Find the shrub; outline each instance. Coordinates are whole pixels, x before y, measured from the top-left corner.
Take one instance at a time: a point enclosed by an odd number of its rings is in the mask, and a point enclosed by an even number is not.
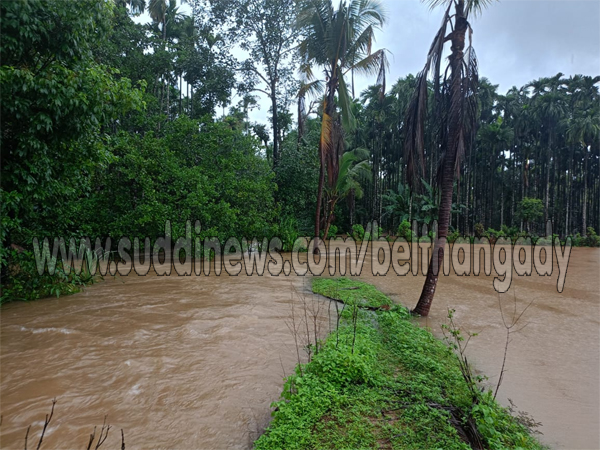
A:
[[[405,239],[410,240],[412,233],[410,222],[407,220],[403,220],[398,227],[397,232],[397,236],[407,238]]]
[[[94,282],[93,276],[89,274],[86,264],[83,264],[83,270],[78,274],[73,270],[65,270],[61,262],[58,262],[53,276],[46,272],[39,276],[33,253],[26,251],[19,252],[15,250],[11,250],[9,255],[10,265],[8,269],[9,274],[8,281],[3,280],[2,291],[0,297],[0,304],[12,301],[29,301],[50,296],[68,295],[78,292],[86,285]]]
[[[292,251],[294,243],[299,235],[296,219],[291,217],[287,217],[282,219],[280,223],[273,227],[273,234],[281,239],[283,244],[283,251]]]
[[[459,236],[460,238],[460,232],[457,230],[455,230],[447,236],[447,241],[450,243],[454,243]]]
[[[351,235],[355,241],[361,241],[364,239],[365,231],[363,226],[359,224],[357,224],[352,227],[352,231]]]
[[[475,236],[478,238],[480,238],[485,235],[485,231],[484,227],[482,223],[477,223],[474,228]]]

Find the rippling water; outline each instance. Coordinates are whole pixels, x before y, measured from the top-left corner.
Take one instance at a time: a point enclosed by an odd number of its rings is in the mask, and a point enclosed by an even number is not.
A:
[[[37,437],[54,396],[58,401],[43,449],[85,447],[94,425],[101,425],[105,414],[113,427],[104,448],[120,448],[120,428],[124,429],[127,448],[248,448],[270,420],[270,403],[278,399],[284,374],[290,374],[297,360],[294,339],[289,329],[292,297],[309,291],[310,278],[275,276],[261,276],[178,277],[136,276],[108,279],[73,296],[4,305],[1,311],[1,415],[0,437],[2,448],[22,448],[26,427],[32,423],[32,436]],[[598,448],[600,311],[599,250],[573,249],[564,293],[556,292],[556,276],[519,278],[500,300],[509,306],[515,297],[520,308],[535,300],[521,321],[529,323],[511,342],[504,382],[498,397],[505,404],[509,398],[544,424],[542,440],[556,448]],[[470,357],[477,368],[490,376],[490,384],[496,381],[502,360],[505,333],[498,307],[498,296],[492,288],[492,277],[449,277],[442,277],[430,317],[422,323],[438,332],[448,307],[455,308],[461,328],[481,333],[469,344]],[[414,307],[424,277],[371,276],[368,263],[360,277],[375,284],[396,301]],[[324,318],[328,313],[324,307],[320,313]]]

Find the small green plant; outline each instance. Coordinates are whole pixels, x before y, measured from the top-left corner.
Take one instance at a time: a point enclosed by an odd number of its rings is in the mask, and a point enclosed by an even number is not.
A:
[[[355,224],[352,228],[352,236],[355,241],[361,241],[363,240],[365,235],[365,231],[363,226],[359,224]]]
[[[454,243],[460,236],[460,232],[457,230],[454,231],[448,234],[447,239],[448,242],[450,243]]]
[[[338,232],[338,228],[336,225],[332,224],[333,225],[330,225],[328,232],[328,238],[333,238],[337,236]],[[325,231],[323,230],[321,230],[321,238],[325,237],[324,236]]]
[[[475,236],[478,238],[480,238],[484,236],[485,234],[485,229],[482,223],[477,223],[474,228]]]
[[[278,225],[279,226],[274,227],[274,234],[282,240],[283,246],[283,251],[292,251],[295,242],[299,236],[298,228],[296,219],[291,217],[284,217]]]
[[[397,236],[399,237],[403,237],[407,239],[410,237],[412,232],[410,222],[407,220],[403,220],[399,225],[397,231]]]

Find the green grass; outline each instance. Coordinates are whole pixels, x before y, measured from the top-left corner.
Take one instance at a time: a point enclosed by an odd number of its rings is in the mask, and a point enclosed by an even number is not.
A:
[[[347,278],[332,279],[318,278],[313,281],[312,288],[314,293],[320,294],[326,297],[340,300],[348,305],[353,305],[368,306],[376,308],[384,306],[392,306],[393,302],[384,294],[377,290],[374,286]]]
[[[543,448],[515,418],[493,400],[490,393],[481,393],[476,404],[459,368],[457,358],[451,350],[428,331],[413,324],[406,308],[394,306],[388,311],[368,311],[350,306],[344,309],[340,328],[326,339],[310,363],[296,368],[296,373],[286,379],[281,400],[272,405],[276,408],[271,425],[255,443],[255,449],[336,449],[377,448],[400,449],[471,449],[451,421],[459,423],[469,419],[476,423],[487,449],[517,448],[530,449]],[[392,303],[387,297],[368,284],[350,280],[316,279],[313,284],[314,292],[342,300],[348,305],[365,304],[376,306]]]

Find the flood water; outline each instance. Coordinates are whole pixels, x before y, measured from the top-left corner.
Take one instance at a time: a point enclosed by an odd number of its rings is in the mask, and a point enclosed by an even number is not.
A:
[[[283,376],[290,373],[297,361],[296,344],[290,329],[292,305],[300,298],[315,300],[309,293],[310,277],[271,276],[265,271],[264,276],[200,276],[184,277],[130,276],[109,278],[73,296],[4,305],[1,311],[1,410],[0,443],[3,448],[23,448],[26,426],[33,424],[29,441],[36,444],[45,414],[49,412],[52,398],[57,397],[55,413],[41,448],[85,448],[93,427],[102,425],[105,414],[113,427],[103,448],[120,448],[120,429],[124,430],[127,448],[248,448],[270,420],[270,403],[279,399]],[[518,311],[534,300],[518,324],[528,326],[512,336],[507,358],[507,369],[498,397],[506,405],[509,398],[543,424],[541,440],[556,449],[599,449],[600,289],[600,250],[573,248],[563,294],[556,291],[557,267],[551,277],[515,277],[510,291],[500,297],[509,318],[515,297]],[[441,277],[430,317],[422,322],[438,335],[448,308],[456,309],[456,318],[462,330],[480,333],[469,344],[469,358],[478,370],[490,376],[488,383],[495,386],[502,362],[506,334],[492,282],[493,275]],[[361,278],[375,284],[395,301],[413,307],[425,277],[420,275],[372,277],[368,254]],[[324,306],[319,312],[326,330],[329,311]]]

